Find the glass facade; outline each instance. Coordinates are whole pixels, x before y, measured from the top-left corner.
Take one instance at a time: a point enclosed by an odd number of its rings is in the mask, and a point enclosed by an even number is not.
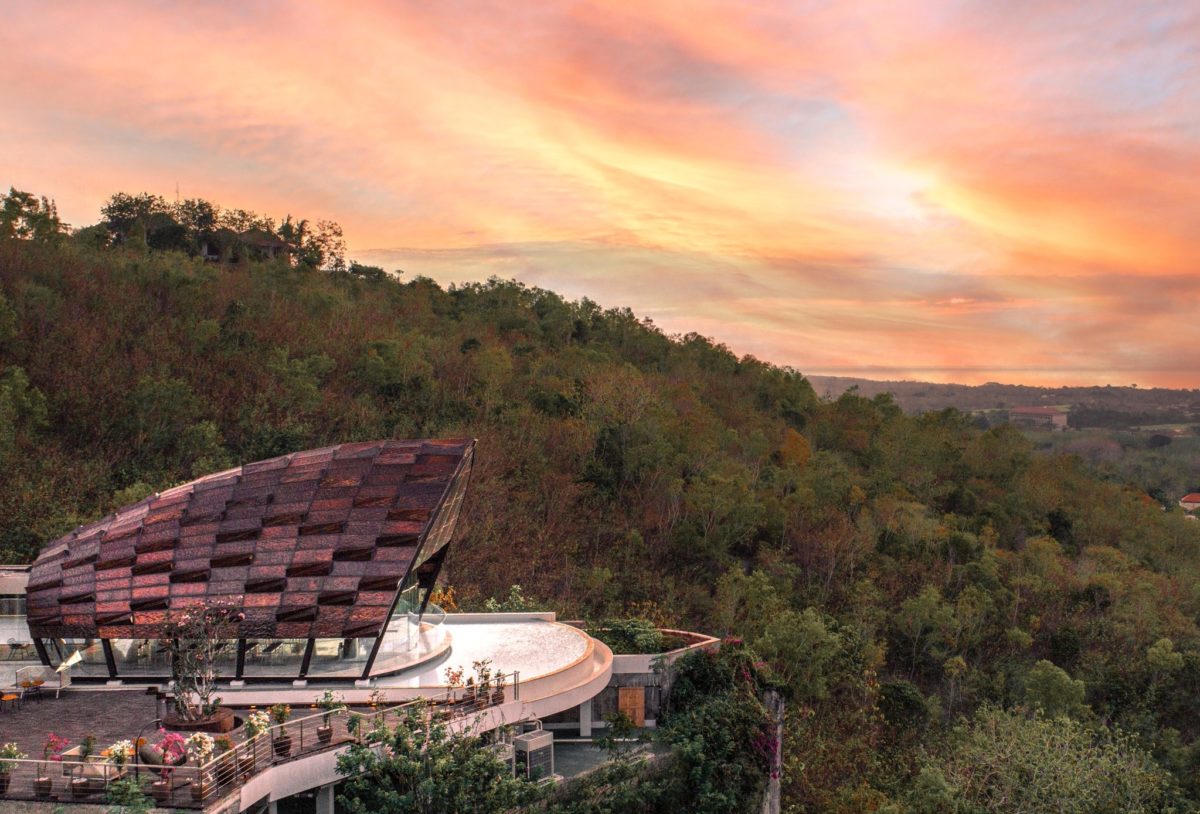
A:
[[[307,644],[307,639],[246,639],[243,676],[248,677],[277,676],[298,676]]]
[[[72,675],[104,677],[109,674],[101,640],[84,638],[58,638],[42,640],[52,667],[57,667],[65,660],[70,658],[74,652],[78,651],[83,659],[71,668]]]

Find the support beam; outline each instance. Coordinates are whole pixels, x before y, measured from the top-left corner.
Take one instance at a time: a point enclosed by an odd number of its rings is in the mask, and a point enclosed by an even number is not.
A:
[[[579,705],[580,733],[580,737],[590,738],[592,734],[593,704],[590,698]]]
[[[35,649],[43,665],[49,667],[51,664],[43,639],[39,637],[33,637],[33,641]]]
[[[101,644],[107,667],[111,679],[117,679],[117,669],[114,652],[111,643],[109,639],[102,639]]]
[[[334,805],[334,785],[328,785],[319,788],[316,798],[316,814],[334,814],[335,810]]]
[[[306,643],[306,647],[303,655],[299,673],[301,679],[305,678],[309,669],[315,646],[315,638],[309,638]]]

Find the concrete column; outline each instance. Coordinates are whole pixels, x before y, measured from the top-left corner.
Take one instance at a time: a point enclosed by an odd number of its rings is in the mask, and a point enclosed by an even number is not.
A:
[[[768,690],[764,695],[764,704],[773,722],[774,740],[770,771],[762,807],[762,814],[781,814],[781,791],[782,755],[785,715],[785,703],[778,690]]]
[[[334,793],[335,785],[329,785],[319,788],[316,799],[316,814],[334,814],[334,803],[335,795]]]
[[[268,808],[268,814],[278,814],[278,805],[277,801],[270,801]]]
[[[592,737],[592,720],[593,718],[592,699],[589,699],[579,705],[580,731],[580,737]]]

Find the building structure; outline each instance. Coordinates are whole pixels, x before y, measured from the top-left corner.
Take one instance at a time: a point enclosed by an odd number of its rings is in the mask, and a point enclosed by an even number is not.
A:
[[[1184,495],[1180,500],[1179,505],[1184,511],[1190,513],[1196,512],[1200,507],[1200,492],[1195,492]]]
[[[1053,407],[1035,406],[1009,408],[1008,413],[1009,420],[1013,425],[1035,429],[1046,429],[1064,431],[1068,428],[1068,413],[1063,410]]]
[[[152,496],[48,544],[33,564],[27,585],[28,621],[34,645],[44,665],[55,667],[76,650],[90,669],[82,678],[168,677],[166,639],[171,622],[188,609],[202,606],[238,608],[227,649],[230,678],[301,679],[316,671],[329,678],[364,680],[407,665],[404,657],[420,644],[421,618],[449,546],[471,470],[474,440],[356,443],[287,455],[210,475]]]
[[[673,651],[620,657],[577,625],[558,623],[554,613],[446,614],[428,599],[448,552],[471,474],[475,442],[467,439],[354,443],[296,453],[219,472],[147,498],[47,545],[32,567],[0,569],[0,592],[8,597],[17,636],[7,651],[16,680],[0,671],[0,689],[38,673],[53,681],[53,671],[69,670],[70,688],[48,703],[74,705],[54,729],[82,740],[85,732],[67,733],[65,721],[103,719],[106,727],[132,739],[163,716],[144,713],[112,721],[114,691],[144,697],[147,688],[156,691],[160,711],[168,700],[170,622],[179,614],[200,606],[229,606],[238,612],[216,671],[223,704],[244,713],[279,702],[309,708],[324,689],[336,689],[351,709],[342,716],[370,716],[420,698],[442,706],[469,691],[451,682],[448,669],[489,664],[491,688],[467,714],[450,720],[451,730],[485,732],[504,727],[567,730],[589,738],[618,708],[644,726],[654,726],[670,680],[669,663],[692,650],[718,646],[714,638],[672,630]],[[193,788],[176,787],[169,801],[173,806],[218,812],[275,811],[275,802],[302,795],[309,811],[331,814],[337,753],[354,737],[346,719],[327,745],[314,737],[320,714],[288,724],[302,747],[283,756],[251,739],[235,749],[239,761],[249,749],[254,770],[211,785],[205,769],[176,770]],[[0,743],[16,737],[32,755],[46,734],[14,722],[43,708],[37,703],[0,719]],[[38,761],[13,761],[17,775],[0,799],[31,801]],[[64,771],[63,792],[45,804],[47,813],[63,803],[101,801],[104,788],[77,795]]]

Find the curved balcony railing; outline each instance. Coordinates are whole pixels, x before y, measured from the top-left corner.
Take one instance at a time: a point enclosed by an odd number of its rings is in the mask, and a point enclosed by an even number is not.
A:
[[[82,761],[0,760],[0,799],[53,801],[61,803],[104,803],[111,783],[127,777],[142,777],[147,791],[161,807],[201,809],[231,795],[253,777],[274,765],[353,743],[371,743],[378,732],[402,722],[413,709],[421,708],[432,718],[447,722],[457,721],[520,697],[520,672],[493,676],[485,685],[451,688],[438,695],[365,711],[345,709],[319,711],[272,725],[269,730],[235,744],[234,748],[197,765],[194,761],[178,767],[164,767],[132,762],[122,766],[96,756]]]

